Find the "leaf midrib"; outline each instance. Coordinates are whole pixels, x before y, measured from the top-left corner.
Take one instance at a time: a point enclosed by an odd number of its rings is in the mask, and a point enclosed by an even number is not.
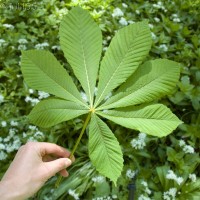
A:
[[[150,86],[148,85],[153,83],[151,82],[158,81],[163,77],[167,75],[173,71],[173,69],[172,69],[165,74],[162,73],[161,75],[153,79],[146,84],[140,87],[136,88],[136,90],[131,89],[127,91],[124,92],[124,93],[128,93],[128,95],[124,96],[118,100],[114,102],[112,101],[108,104],[105,103],[105,106],[102,105],[101,109],[107,108],[109,105],[118,103],[126,98],[127,98],[135,93],[136,93],[140,90],[142,90]],[[121,95],[119,93],[118,97],[119,96],[123,95],[123,93],[123,91]],[[166,91],[165,94],[166,95],[167,95]],[[130,104],[133,105],[135,104]]]
[[[122,60],[119,64],[118,66],[114,72],[104,88],[104,89],[101,94],[99,98],[98,97],[98,101],[95,103],[95,107],[99,105],[97,104],[101,103],[99,102],[101,99],[101,98],[105,92],[105,91],[108,86],[108,85],[113,78],[113,77],[116,73],[120,67],[122,63],[123,63],[125,58],[126,58],[128,53],[133,46],[133,45],[131,42],[132,45],[129,46],[125,55]],[[135,37],[139,35],[140,31],[138,31],[135,35]],[[138,38],[134,38],[133,41],[134,44],[134,41]]]
[[[102,132],[103,132],[97,121],[97,119],[95,119],[96,123],[99,128],[101,137],[103,141],[104,148],[107,149],[105,142],[103,138]],[[112,163],[109,156],[108,151],[106,151],[106,154],[110,164]],[[112,167],[111,168],[112,170]],[[113,173],[113,175],[114,175],[114,174]]]
[[[52,76],[48,76],[50,75],[43,70],[41,69],[43,68],[37,66],[41,66],[34,61],[36,60],[29,59],[31,58],[27,55],[25,55],[31,62],[43,72],[43,74],[47,75],[47,77],[51,79],[55,84],[56,82],[56,86],[57,84],[58,86],[66,91],[66,93],[68,93],[72,96],[77,100],[78,100],[78,102],[85,106],[88,106],[85,104],[72,94],[66,90],[63,86],[59,84],[60,83],[55,80],[50,77]],[[63,67],[62,64],[61,66]]]

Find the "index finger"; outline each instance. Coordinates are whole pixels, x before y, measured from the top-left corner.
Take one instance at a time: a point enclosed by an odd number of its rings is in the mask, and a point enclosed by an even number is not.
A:
[[[40,154],[43,158],[44,155],[50,154],[54,154],[55,156],[67,158],[70,156],[70,152],[64,148],[60,146],[53,143],[41,142],[40,143],[39,141],[38,146],[40,153]]]

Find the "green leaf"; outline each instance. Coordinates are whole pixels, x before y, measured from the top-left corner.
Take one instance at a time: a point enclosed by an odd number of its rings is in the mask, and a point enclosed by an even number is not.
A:
[[[31,88],[47,92],[61,98],[79,103],[83,105],[84,105],[83,101],[76,87],[71,78],[66,71],[57,60],[52,53],[49,52],[44,50],[31,50],[22,52],[21,67],[22,72],[26,82]]]
[[[112,40],[110,45],[103,59],[101,64],[100,71],[97,96],[95,102],[95,107],[105,98],[108,93],[125,81],[137,68],[144,58],[146,56],[147,56],[150,49],[152,40],[148,24],[145,20],[144,22],[135,23],[128,26],[119,30]]]
[[[36,125],[42,127],[46,128],[57,124],[61,122],[69,120],[77,117],[86,113],[88,113],[88,109],[73,102],[68,101],[60,99],[52,98],[48,99],[47,99],[40,102],[36,105],[28,116],[31,122]]]
[[[111,179],[115,184],[116,186],[116,182],[121,173],[123,165],[123,158],[121,149],[119,144],[116,138],[112,132],[109,128],[99,117],[94,114],[93,113],[91,120],[89,128],[89,155],[91,160],[93,164],[100,173],[105,176]]]
[[[180,73],[180,64],[166,59],[158,59],[146,62],[138,68],[134,74],[120,87],[116,95],[112,97],[100,107],[104,109],[119,107],[124,107],[144,103],[150,102],[159,99],[165,95],[170,94],[178,81]]]
[[[161,104],[154,104],[152,105],[129,107],[117,110],[104,110],[103,112],[99,111],[95,112],[98,114],[122,126],[132,129],[138,130],[147,134],[159,137],[162,137],[167,135],[171,133],[181,122],[167,107]]]
[[[93,104],[94,89],[96,84],[97,75],[102,48],[102,35],[100,29],[89,14],[88,12],[78,7],[75,7],[64,17],[61,23],[59,32],[60,38],[61,47],[64,52],[64,54],[73,69],[76,76],[79,80],[89,99],[88,99],[91,105]]]

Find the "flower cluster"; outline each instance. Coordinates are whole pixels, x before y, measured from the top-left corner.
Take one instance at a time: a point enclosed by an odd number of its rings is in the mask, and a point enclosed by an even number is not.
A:
[[[183,183],[183,178],[182,177],[178,177],[172,170],[169,170],[166,176],[166,178],[170,180],[174,180],[178,185],[181,185],[182,181]]]
[[[179,142],[179,146],[183,148],[181,149],[187,154],[188,153],[189,154],[193,154],[195,151],[193,147],[189,145],[186,145],[185,141],[184,140],[180,140]]]
[[[189,178],[192,182],[196,182],[197,176],[196,178],[196,174],[189,174]]]
[[[26,50],[27,49],[26,45],[28,42],[26,39],[22,38],[18,40],[19,46],[18,45],[18,50]]]
[[[134,178],[137,172],[130,169],[129,168],[126,172],[126,176],[131,179]]]
[[[142,181],[141,184],[141,186],[142,184],[144,188],[144,192],[148,195],[152,194],[151,193],[151,191],[148,187],[148,185],[146,181]]]
[[[45,49],[44,48],[49,46],[50,45],[46,42],[42,43],[40,43],[35,45],[35,48],[39,50],[41,49]]]
[[[6,42],[4,39],[0,39],[0,47],[3,47],[6,43]]]
[[[167,9],[166,9],[161,1],[158,1],[157,4],[153,4],[153,7],[157,9],[164,10],[162,11],[167,12]]]
[[[14,28],[14,26],[10,24],[3,24],[3,28],[4,26],[5,28],[13,30]]]
[[[68,191],[69,195],[73,197],[75,200],[79,200],[79,194],[74,191],[76,190],[69,189]]]
[[[124,18],[124,13],[121,9],[117,7],[117,8],[114,9],[112,15],[113,18],[115,18],[119,19],[119,24],[121,24],[123,26],[128,26],[126,25],[131,24],[135,22],[131,20],[127,21],[125,17]],[[122,7],[126,9],[127,8],[129,7],[124,3],[123,2]],[[140,14],[139,10],[136,10],[136,14]]]
[[[32,106],[35,106],[38,102],[39,104],[40,100],[44,99],[50,96],[48,93],[42,91],[38,91],[38,98],[32,97],[31,96],[33,93],[34,95],[34,90],[33,89],[29,89],[29,94],[31,95],[27,96],[26,95],[25,102],[29,103],[27,102],[30,102]]]
[[[168,191],[164,192],[163,197],[164,200],[175,200],[176,195],[177,191],[177,189],[175,188],[170,188]]]
[[[139,139],[133,139],[131,142],[131,146],[136,149],[140,149],[140,150],[144,148],[146,145],[145,141],[146,137],[146,134],[144,133],[139,133],[138,138]]]
[[[96,176],[92,178],[92,181],[96,183],[103,183],[105,180],[106,179],[102,176]]]
[[[181,21],[177,14],[172,14],[171,18],[173,22],[179,23]]]
[[[159,49],[165,52],[169,51],[168,50],[168,46],[167,48],[166,44],[161,44],[159,47]]]
[[[142,194],[138,197],[138,200],[150,200],[152,199]]]

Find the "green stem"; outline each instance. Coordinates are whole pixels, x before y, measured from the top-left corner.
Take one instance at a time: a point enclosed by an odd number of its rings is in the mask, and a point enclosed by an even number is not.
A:
[[[70,154],[69,160],[70,159],[71,161],[77,148],[79,143],[80,143],[80,141],[89,122],[91,117],[91,113],[93,112],[89,112],[89,114],[88,114],[83,126],[83,127],[79,136],[75,144],[75,145],[72,150]],[[58,188],[62,179],[62,176],[60,175],[57,180],[55,184],[55,187]]]

